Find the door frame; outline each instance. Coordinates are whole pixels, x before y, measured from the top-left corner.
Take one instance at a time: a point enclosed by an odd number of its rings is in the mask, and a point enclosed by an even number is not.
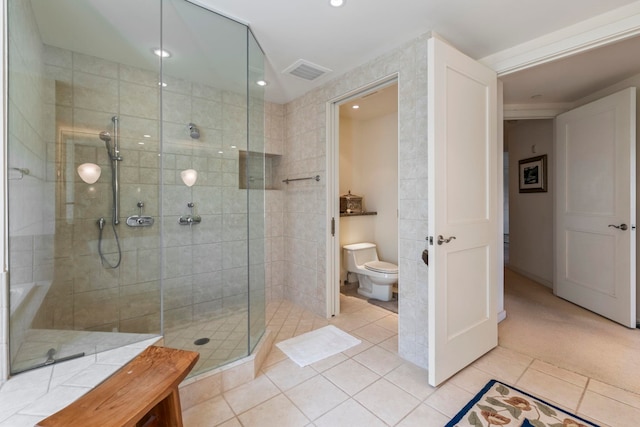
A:
[[[326,182],[327,206],[326,217],[328,221],[326,236],[327,245],[326,250],[326,317],[329,318],[340,314],[340,276],[341,254],[340,242],[339,189],[340,180],[339,173],[339,111],[341,105],[380,89],[397,83],[400,91],[400,84],[399,73],[396,72],[329,100],[326,104],[326,133],[327,137],[326,174]]]
[[[483,63],[496,71],[498,79],[499,103],[502,99],[503,88],[500,78],[509,74],[541,65],[551,61],[568,57],[634,37],[640,37],[640,4],[634,4],[594,17],[574,25],[545,35],[480,59],[479,62]],[[515,105],[511,106],[499,104],[498,113],[500,141],[503,141],[503,121],[509,119],[554,119],[558,115],[576,106],[572,103],[571,105],[563,104]],[[504,308],[504,275],[502,275],[502,290],[499,290],[499,302],[498,309]],[[504,227],[503,213],[499,211],[499,227]],[[506,317],[506,313],[503,309],[498,316],[499,322]],[[637,307],[640,307],[640,291],[637,296]],[[638,323],[640,326],[640,310],[637,310]],[[499,192],[504,200],[503,188],[499,188]],[[503,149],[502,145],[498,150],[501,158]],[[637,151],[638,162],[640,165],[640,151]],[[636,177],[640,182],[640,173]],[[636,244],[640,247],[640,238]]]

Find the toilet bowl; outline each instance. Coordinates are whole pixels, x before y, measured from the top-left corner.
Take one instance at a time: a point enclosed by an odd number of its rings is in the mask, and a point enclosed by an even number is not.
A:
[[[357,290],[358,294],[383,301],[390,301],[392,298],[392,292],[393,286],[398,280],[398,266],[388,262],[380,261],[377,254],[376,245],[372,243],[357,243],[343,246],[344,254],[344,264],[347,271],[356,274],[358,278],[359,285]]]

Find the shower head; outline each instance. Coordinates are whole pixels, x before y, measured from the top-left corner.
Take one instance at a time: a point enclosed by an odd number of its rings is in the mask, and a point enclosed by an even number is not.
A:
[[[121,160],[121,159],[117,154],[116,150],[112,145],[111,141],[112,141],[111,135],[107,131],[104,131],[100,132],[99,137],[103,142],[104,140],[106,150],[109,157],[111,161],[117,160]]]
[[[196,125],[193,123],[189,123],[188,126],[188,130],[189,128],[191,138],[195,139],[199,139],[200,137],[200,132]]]
[[[110,143],[111,139],[111,135],[107,131],[103,131],[99,133],[99,138],[106,143]]]

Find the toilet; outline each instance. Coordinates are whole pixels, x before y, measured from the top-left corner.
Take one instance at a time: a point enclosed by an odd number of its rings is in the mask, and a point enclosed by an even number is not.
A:
[[[343,246],[344,254],[344,264],[347,271],[356,274],[358,278],[359,285],[357,290],[358,294],[371,298],[383,301],[390,301],[392,298],[392,293],[393,285],[398,281],[398,266],[388,262],[380,261],[377,254],[376,245],[372,243],[358,243]]]

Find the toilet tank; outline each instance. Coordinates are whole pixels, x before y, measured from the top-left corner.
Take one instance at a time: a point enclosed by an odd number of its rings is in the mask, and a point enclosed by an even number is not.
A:
[[[357,243],[343,246],[344,252],[344,258],[346,269],[349,271],[356,271],[358,267],[363,265],[367,262],[373,261],[377,261],[378,257],[375,244],[371,243]]]

